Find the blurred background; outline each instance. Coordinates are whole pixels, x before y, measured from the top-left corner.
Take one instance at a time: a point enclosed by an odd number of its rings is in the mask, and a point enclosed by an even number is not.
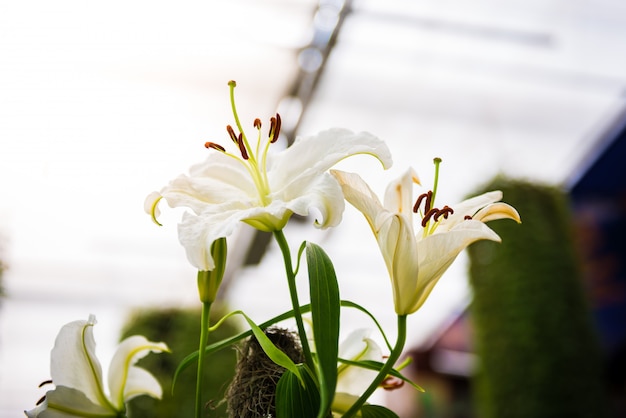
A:
[[[289,139],[335,126],[374,133],[389,144],[395,165],[385,173],[373,158],[359,157],[342,162],[339,168],[358,171],[380,195],[389,181],[414,166],[427,189],[433,181],[433,157],[443,158],[438,197],[452,204],[485,187],[498,175],[524,183],[499,183],[524,205],[527,187],[538,187],[536,202],[558,202],[533,214],[548,223],[533,230],[536,237],[551,236],[542,245],[567,247],[568,278],[543,299],[534,297],[538,289],[527,289],[526,306],[556,303],[564,289],[578,288],[581,295],[569,299],[553,329],[561,329],[574,309],[581,325],[562,343],[575,352],[579,335],[594,343],[581,348],[582,357],[598,365],[596,405],[609,405],[613,417],[624,409],[624,343],[626,336],[626,288],[624,270],[625,146],[626,6],[617,0],[537,1],[266,0],[154,2],[102,2],[64,1],[0,2],[0,248],[2,296],[0,300],[0,417],[17,417],[45,393],[36,386],[49,377],[49,351],[62,324],[96,314],[99,323],[95,330],[99,356],[105,367],[130,317],[145,308],[190,309],[198,306],[194,273],[175,234],[181,211],[165,210],[159,229],[142,210],[145,196],[206,157],[205,141],[226,142],[225,126],[232,122],[226,82],[236,80],[238,109],[244,123],[257,117],[266,122],[277,110],[283,118],[283,136]],[[412,394],[376,395],[406,417],[475,417],[471,383],[490,337],[480,331],[480,315],[471,320],[473,294],[480,295],[480,271],[463,254],[443,278],[422,310],[410,317],[409,347],[416,359],[416,382],[429,389],[423,377],[433,382],[427,396]],[[294,250],[305,239],[319,243],[335,262],[343,297],[364,304],[392,331],[395,321],[387,274],[374,239],[361,214],[347,206],[342,225],[330,231],[315,230],[309,222],[292,222],[285,232]],[[228,277],[223,296],[231,309],[243,309],[259,323],[290,307],[278,248],[264,236],[244,226],[230,240]],[[349,311],[342,319],[345,332],[372,324]],[[485,303],[478,307],[490,317],[499,316],[501,309]],[[547,314],[540,311],[528,327],[540,326]],[[568,223],[552,232],[546,225]],[[538,351],[550,351],[557,339]],[[508,283],[506,273],[496,283]],[[531,334],[517,334],[524,342]]]

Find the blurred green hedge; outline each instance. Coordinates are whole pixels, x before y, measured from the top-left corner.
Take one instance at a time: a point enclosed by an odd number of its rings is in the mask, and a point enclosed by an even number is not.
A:
[[[600,353],[583,289],[581,273],[574,244],[568,200],[565,194],[557,188],[520,181],[497,179],[484,190],[503,190],[503,200],[517,208],[522,218],[522,224],[504,220],[488,223],[502,238],[502,244],[483,241],[470,246],[470,279],[474,294],[471,311],[475,327],[477,351],[480,361],[480,369],[474,383],[478,417],[484,418],[547,418],[606,417]]]
[[[180,374],[173,396],[171,390],[174,373],[181,360],[198,348],[200,325],[200,310],[167,309],[169,310],[143,310],[135,313],[124,328],[122,338],[137,334],[146,336],[149,340],[157,342],[165,341],[173,353],[150,354],[137,363],[155,375],[163,387],[163,399],[159,401],[146,396],[137,397],[129,403],[128,414],[129,418],[140,418],[144,417],[165,418],[194,417],[196,374],[196,362],[191,365]],[[236,361],[236,350],[227,348],[212,354],[207,358],[204,374],[204,399],[208,402],[204,417],[226,417],[226,404],[220,404],[228,385],[234,376]],[[209,343],[221,340],[237,333],[239,331],[227,322],[209,335]],[[211,323],[215,322],[223,315],[214,309],[211,313]]]

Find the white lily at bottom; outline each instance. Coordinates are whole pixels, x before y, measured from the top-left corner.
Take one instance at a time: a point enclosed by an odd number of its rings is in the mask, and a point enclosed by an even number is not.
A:
[[[338,368],[337,385],[334,399],[331,408],[334,416],[339,417],[349,409],[366,389],[372,381],[378,375],[376,371],[346,364],[340,364]],[[346,339],[339,345],[339,358],[355,361],[362,361],[371,360],[379,362],[383,362],[383,356],[382,351],[376,342],[369,337],[370,333],[369,329],[357,329],[348,335]]]
[[[445,206],[439,209],[434,206],[435,193],[430,191],[421,195],[414,202],[412,191],[413,185],[420,183],[413,169],[409,169],[406,173],[387,187],[383,206],[369,187],[358,175],[335,170],[330,171],[340,183],[346,200],[363,213],[375,235],[391,279],[395,310],[398,315],[412,314],[421,307],[440,278],[462,250],[477,240],[490,240],[500,242],[500,237],[483,222],[508,218],[521,223],[519,214],[512,206],[498,201],[503,197],[501,191],[493,191],[471,198],[451,207]],[[440,160],[436,159],[437,171]],[[414,216],[418,222],[414,225]]]
[[[43,399],[36,408],[25,412],[29,418],[108,417],[125,417],[125,403],[136,396],[145,395],[160,399],[162,395],[162,390],[156,378],[144,369],[135,366],[136,362],[151,352],[160,352],[169,351],[167,344],[150,342],[144,336],[132,336],[122,341],[112,359],[108,373],[108,382],[109,394],[105,393],[101,366],[95,354],[95,342],[92,329],[96,322],[95,317],[91,314],[89,319],[76,321],[67,324],[60,330],[51,353],[51,378],[56,388],[47,392]]]

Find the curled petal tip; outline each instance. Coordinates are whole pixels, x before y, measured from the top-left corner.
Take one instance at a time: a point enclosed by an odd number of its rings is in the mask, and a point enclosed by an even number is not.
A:
[[[144,202],[144,208],[145,212],[149,214],[152,218],[153,222],[160,226],[163,225],[157,219],[160,214],[160,211],[158,207],[158,204],[163,197],[159,192],[153,192],[147,196]]]
[[[493,220],[502,219],[510,219],[514,220],[518,223],[521,223],[521,218],[519,214],[515,208],[505,203],[501,202],[497,202],[487,206],[478,211],[472,218],[483,222],[488,222]]]

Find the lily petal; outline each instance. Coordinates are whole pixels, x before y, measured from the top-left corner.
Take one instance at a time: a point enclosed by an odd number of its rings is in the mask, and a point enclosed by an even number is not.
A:
[[[88,399],[83,392],[75,389],[62,386],[58,386],[53,390],[47,392],[45,401],[35,409],[25,412],[29,418],[58,418],[109,417],[113,418],[118,416],[118,412],[93,403]]]
[[[413,184],[421,184],[417,174],[413,168],[409,168],[400,178],[391,182],[388,186],[385,193],[384,206],[387,210],[394,212],[407,214],[407,216],[411,216],[414,203],[412,189]]]
[[[162,390],[158,382],[155,377],[144,369],[135,366],[136,362],[151,352],[158,352],[169,351],[167,344],[150,342],[144,336],[131,336],[120,343],[116,352],[111,361],[108,376],[109,387],[112,401],[117,410],[123,410],[124,403],[136,396],[145,394],[155,398],[160,399],[162,395]]]
[[[373,135],[366,132],[354,133],[345,129],[335,128],[320,132],[317,135],[297,138],[291,146],[275,156],[270,156],[271,165],[268,164],[268,176],[277,193],[294,194],[310,183],[312,179],[321,173],[325,172],[340,161],[350,156],[361,154],[368,154],[374,156],[380,161],[384,168],[392,166],[392,160],[390,152],[385,143]]]
[[[351,204],[365,216],[374,233],[377,234],[379,229],[378,224],[382,223],[381,219],[377,222],[378,215],[385,210],[375,193],[370,188],[357,174],[336,170],[330,170],[330,172],[339,183],[342,189],[345,200]]]
[[[469,220],[457,225],[453,230],[444,234],[440,233],[431,235],[417,242],[417,252],[419,259],[419,268],[417,293],[420,297],[410,308],[407,313],[415,312],[423,305],[438,281],[462,250],[474,242],[485,239],[500,242],[500,238],[495,232],[482,222],[474,220]]]
[[[355,361],[364,361],[368,360],[381,361],[383,357],[382,351],[378,345],[369,336],[371,332],[369,329],[357,329],[349,334],[339,347],[339,357],[342,358]],[[354,366],[350,366],[340,365],[338,373],[338,378],[336,391],[351,394],[359,395],[365,391],[377,373],[376,371]]]
[[[87,321],[83,320],[75,321],[63,326],[58,335],[51,353],[51,377],[56,387],[63,386],[79,390],[92,402],[99,405],[110,405],[102,386],[102,371],[101,366],[95,354],[95,341],[93,337],[93,327],[96,322],[94,315],[90,315]]]
[[[516,209],[511,206],[507,204],[502,202],[491,204],[479,210],[473,217],[473,219],[483,222],[486,222],[499,219],[510,219],[514,220],[518,223],[521,223],[521,218],[519,214]]]

